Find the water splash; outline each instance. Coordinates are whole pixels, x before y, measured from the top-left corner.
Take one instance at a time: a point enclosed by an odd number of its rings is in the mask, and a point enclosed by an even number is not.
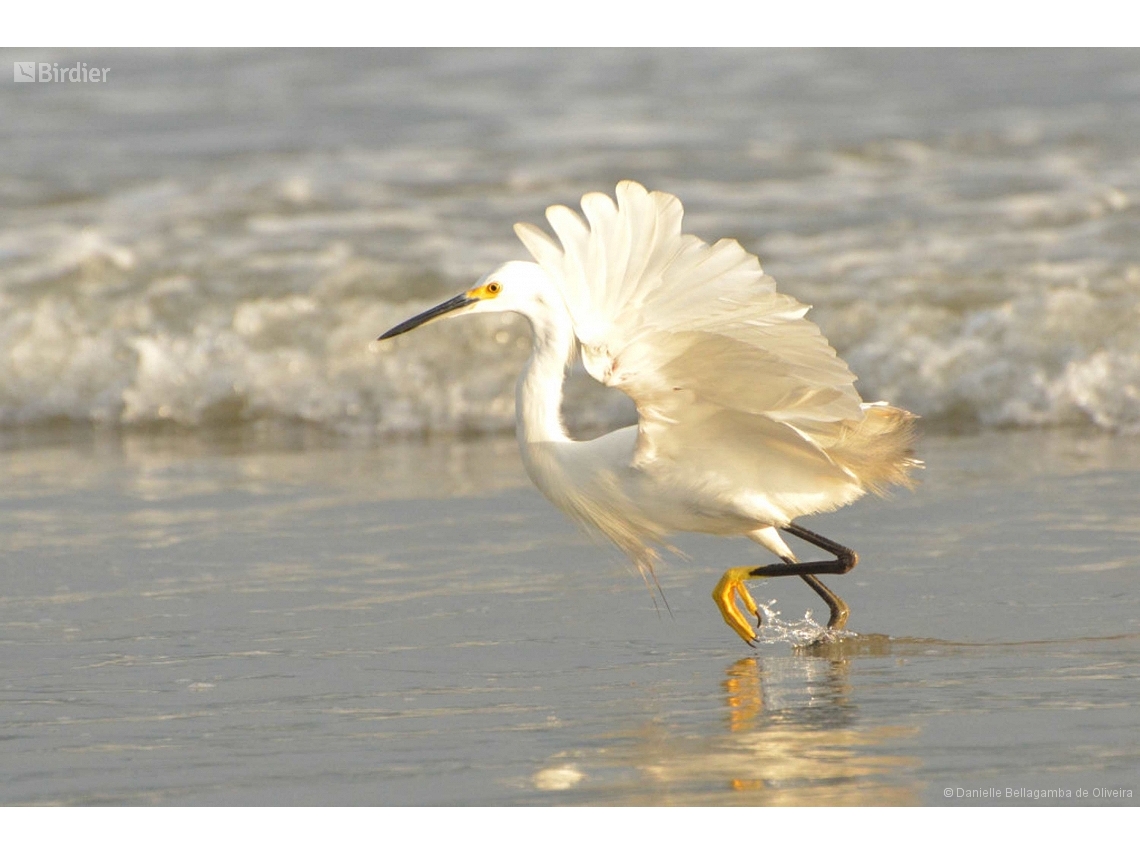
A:
[[[762,622],[757,632],[757,643],[770,645],[780,643],[788,643],[797,648],[807,647],[814,644],[856,637],[856,633],[840,629],[831,629],[816,622],[810,609],[806,611],[802,619],[785,621],[781,619],[781,612],[775,608],[777,600],[771,600],[766,603],[759,601],[758,606],[762,613]]]

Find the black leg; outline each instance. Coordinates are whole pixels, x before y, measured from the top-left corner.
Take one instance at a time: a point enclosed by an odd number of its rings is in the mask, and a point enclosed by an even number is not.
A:
[[[822,536],[794,524],[789,524],[782,529],[836,556],[833,561],[791,562],[763,566],[751,570],[749,575],[755,577],[771,577],[804,576],[810,574],[845,574],[855,567],[858,561],[858,556],[854,551]]]
[[[829,628],[842,629],[850,612],[847,605],[825,585],[816,578],[814,574],[846,574],[858,563],[858,557],[855,552],[831,540],[795,524],[790,523],[782,529],[834,555],[834,561],[791,562],[786,560],[784,564],[768,565],[749,570],[749,577],[771,577],[800,576],[828,604],[830,611]]]
[[[838,543],[795,524],[791,523],[782,529],[832,554],[837,558],[834,562],[811,562],[815,564],[832,564],[834,569],[826,570],[816,570],[812,572],[821,573],[845,574],[855,567],[858,562],[858,556],[854,551]]]
[[[850,610],[846,603],[813,575],[806,574],[801,578],[828,604],[830,612],[828,624],[828,629],[844,629]]]

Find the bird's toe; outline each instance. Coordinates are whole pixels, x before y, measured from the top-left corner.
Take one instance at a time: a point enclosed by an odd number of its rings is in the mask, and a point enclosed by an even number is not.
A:
[[[757,620],[758,627],[760,620],[760,613],[757,605],[745,586],[744,582],[751,568],[738,567],[727,570],[714,589],[712,596],[726,624],[731,628],[747,643],[752,647],[758,637],[742,613],[737,603],[737,598]]]

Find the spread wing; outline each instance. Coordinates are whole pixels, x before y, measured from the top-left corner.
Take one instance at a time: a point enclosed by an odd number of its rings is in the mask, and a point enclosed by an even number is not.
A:
[[[616,201],[602,193],[586,194],[580,202],[585,218],[558,204],[545,211],[558,242],[527,222],[514,226],[522,242],[562,291],[578,338],[585,367],[597,380],[623,391],[636,403],[639,423],[634,466],[646,467],[661,459],[731,476],[733,482],[749,481],[753,466],[766,484],[780,483],[783,469],[798,489],[823,492],[861,479],[843,454],[869,410],[855,390],[854,376],[806,314],[809,307],[777,291],[773,277],[765,275],[756,257],[728,238],[711,245],[681,231],[682,207],[676,196],[647,190],[632,180],[620,182]]]

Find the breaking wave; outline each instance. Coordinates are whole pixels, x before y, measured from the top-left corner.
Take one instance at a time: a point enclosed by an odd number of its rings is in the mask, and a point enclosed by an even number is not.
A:
[[[651,53],[650,82],[615,104],[607,93],[635,59],[599,53],[597,68],[551,52],[515,54],[484,68],[473,52],[389,55],[381,71],[295,97],[299,116],[346,128],[361,109],[394,123],[384,144],[322,146],[237,126],[214,137],[191,133],[202,92],[170,79],[147,88],[153,109],[165,99],[188,132],[167,152],[106,93],[83,96],[86,112],[35,112],[19,86],[0,92],[0,111],[29,128],[0,172],[0,419],[3,428],[62,421],[128,427],[298,421],[334,431],[377,435],[505,432],[514,429],[514,380],[529,351],[528,332],[519,319],[480,317],[442,323],[393,341],[375,342],[380,331],[465,287],[502,260],[525,257],[509,228],[515,219],[542,222],[542,208],[628,177],[677,194],[687,206],[686,229],[707,239],[733,235],[758,255],[783,290],[814,306],[812,317],[857,374],[866,400],[887,399],[922,415],[928,425],[1026,427],[1083,424],[1120,432],[1140,432],[1140,208],[1140,161],[1131,142],[1140,130],[1134,97],[1107,114],[1095,107],[1134,85],[1129,54],[1066,54],[1058,69],[1018,66],[1020,54],[973,54],[968,68],[946,53],[927,90],[911,92],[897,69],[875,70],[870,53]],[[629,422],[629,403],[598,388],[579,372],[572,380],[565,409],[571,426],[583,432]],[[939,90],[980,64],[1029,100],[994,103],[982,92],[955,100]],[[136,159],[77,148],[69,161],[55,147],[89,113]],[[327,54],[275,54],[275,62],[303,77],[320,70]],[[256,53],[215,57],[236,73],[259,61]],[[451,122],[427,121],[409,105],[428,105]],[[558,104],[556,114],[538,116],[535,103]],[[814,99],[810,115],[796,109],[797,97]],[[926,109],[930,97],[942,98],[943,113]],[[917,64],[917,54],[880,61]],[[714,82],[725,97],[705,99]]]

